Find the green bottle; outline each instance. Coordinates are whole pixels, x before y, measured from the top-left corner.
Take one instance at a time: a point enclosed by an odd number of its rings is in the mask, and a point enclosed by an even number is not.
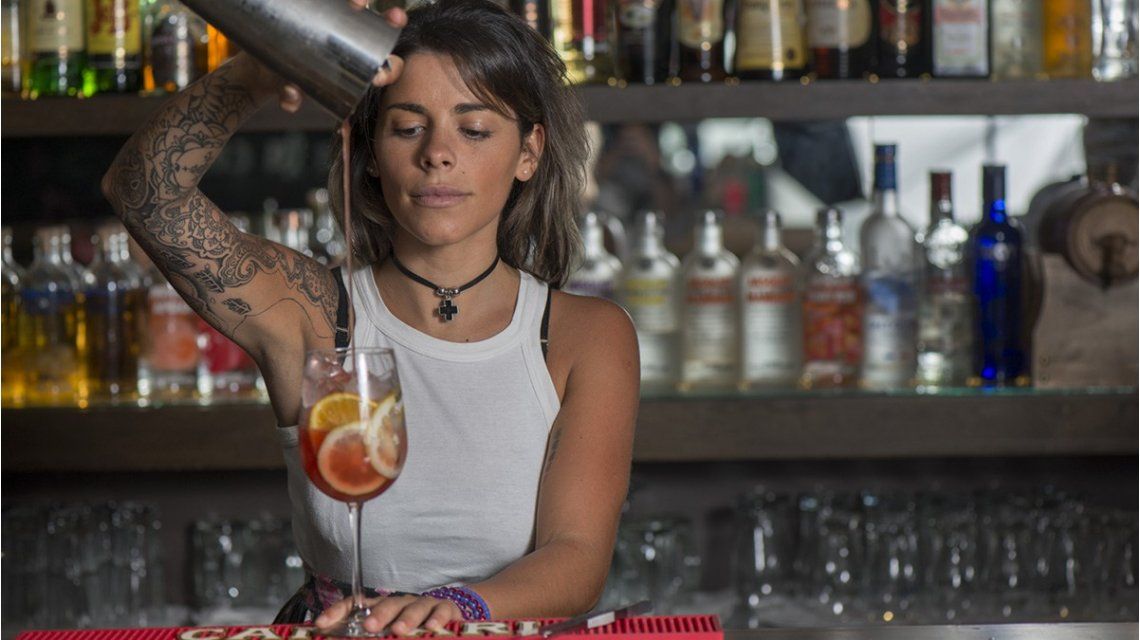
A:
[[[85,95],[93,95],[101,93],[137,93],[142,87],[142,30],[139,0],[86,0],[87,18],[86,22],[87,50],[87,65],[83,74],[83,87]]]
[[[28,0],[29,12],[27,18],[31,64],[28,79],[28,93],[31,98],[42,96],[82,96],[82,74],[86,61],[83,0]]]

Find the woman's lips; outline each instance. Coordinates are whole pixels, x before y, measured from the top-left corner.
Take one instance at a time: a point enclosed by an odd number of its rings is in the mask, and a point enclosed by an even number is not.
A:
[[[453,188],[441,186],[433,186],[424,188],[412,193],[412,199],[420,206],[431,208],[444,208],[456,205],[471,194]]]

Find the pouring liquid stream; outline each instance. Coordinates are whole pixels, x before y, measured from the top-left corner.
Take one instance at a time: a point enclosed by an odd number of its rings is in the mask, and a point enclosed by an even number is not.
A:
[[[351,361],[355,344],[354,339],[354,329],[355,315],[353,303],[354,298],[353,269],[353,262],[354,246],[351,222],[351,183],[350,179],[351,137],[351,129],[348,117],[340,124],[340,133],[342,140],[342,163],[343,227],[345,238],[346,252],[344,268],[342,274],[346,281],[346,285],[348,313],[348,336],[349,358]]]

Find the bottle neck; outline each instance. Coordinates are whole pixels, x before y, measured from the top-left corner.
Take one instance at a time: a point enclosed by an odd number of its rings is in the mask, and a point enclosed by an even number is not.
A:
[[[638,236],[636,250],[637,254],[642,257],[656,257],[663,253],[664,247],[659,228],[653,225],[643,228]]]
[[[873,194],[873,211],[882,215],[889,217],[894,217],[899,215],[898,195],[896,190],[892,187],[879,189],[877,186]]]
[[[720,254],[723,249],[723,230],[718,224],[703,224],[698,232],[696,245],[699,253],[705,256],[715,256]]]
[[[583,240],[583,249],[584,257],[591,259],[600,257],[605,254],[604,239],[604,233],[600,226],[596,225],[586,225],[582,232]]]
[[[1008,220],[1008,215],[1006,207],[1006,203],[1004,199],[996,199],[985,203],[986,218],[991,222],[998,224],[1005,224]]]
[[[821,231],[821,242],[826,252],[830,254],[835,254],[840,252],[844,249],[841,224],[834,222],[828,222]]]
[[[932,200],[931,205],[931,223],[933,224],[946,220],[953,222],[954,220],[952,199],[945,197]]]
[[[770,223],[765,225],[762,236],[762,247],[765,252],[776,252],[782,247],[782,235],[780,225]]]
[[[12,249],[11,238],[6,238],[3,246],[2,255],[3,262],[7,264],[13,264],[15,263]]]

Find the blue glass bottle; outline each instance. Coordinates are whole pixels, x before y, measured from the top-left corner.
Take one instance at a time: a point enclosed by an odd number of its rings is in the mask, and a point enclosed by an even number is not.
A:
[[[1005,166],[987,164],[983,169],[984,214],[982,219],[974,229],[971,238],[974,270],[973,287],[978,303],[978,321],[975,366],[977,375],[984,386],[1022,385],[1028,382],[1025,352],[1021,326],[1023,247],[1023,231],[1007,214],[1005,199]]]

